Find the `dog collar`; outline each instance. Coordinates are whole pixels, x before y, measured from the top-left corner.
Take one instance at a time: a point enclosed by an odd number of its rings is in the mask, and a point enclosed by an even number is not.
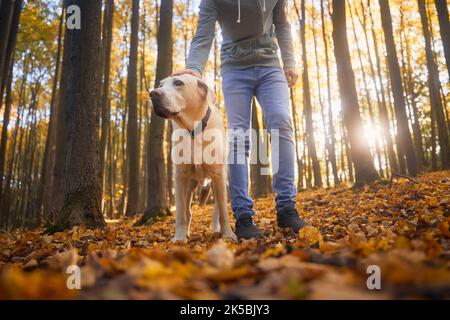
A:
[[[190,136],[191,134],[192,139],[194,139],[196,135],[203,132],[206,128],[208,124],[212,111],[213,111],[211,107],[208,107],[208,109],[205,115],[199,124],[195,127],[193,131],[190,131]]]

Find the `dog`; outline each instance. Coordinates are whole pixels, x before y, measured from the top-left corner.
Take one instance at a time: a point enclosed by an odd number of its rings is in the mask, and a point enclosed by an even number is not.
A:
[[[180,163],[174,162],[175,197],[176,207],[176,224],[173,242],[187,242],[189,236],[191,220],[191,206],[193,194],[198,186],[207,184],[210,180],[215,201],[215,209],[212,221],[212,233],[220,232],[222,239],[237,243],[237,237],[231,229],[227,207],[227,193],[226,152],[226,139],[224,125],[221,113],[216,107],[216,97],[204,81],[189,74],[183,74],[175,76],[171,76],[161,81],[160,86],[150,92],[153,109],[157,116],[171,120],[173,125],[172,146],[172,159],[174,159],[175,148],[182,151],[180,152],[186,161]],[[213,142],[214,156],[221,161],[208,162],[203,159],[198,159],[199,149],[201,154],[211,148]],[[218,133],[219,138],[212,141],[206,136],[211,132]],[[181,143],[174,136],[183,137]]]

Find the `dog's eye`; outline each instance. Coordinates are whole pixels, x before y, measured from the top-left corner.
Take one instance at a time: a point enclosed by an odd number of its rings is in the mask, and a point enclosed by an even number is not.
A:
[[[175,85],[173,86],[179,87],[184,86],[184,82],[183,82],[180,80],[174,80],[173,84]]]

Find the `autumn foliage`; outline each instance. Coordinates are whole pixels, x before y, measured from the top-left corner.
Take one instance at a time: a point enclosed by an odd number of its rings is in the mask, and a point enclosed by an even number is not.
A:
[[[450,171],[422,175],[414,180],[401,178],[356,190],[344,186],[301,193],[298,197],[298,210],[313,226],[301,230],[298,236],[285,233],[276,227],[273,198],[266,198],[256,202],[256,221],[266,234],[263,240],[244,241],[238,244],[225,243],[210,231],[212,208],[208,206],[204,208],[194,207],[191,239],[187,245],[176,245],[169,243],[174,231],[174,217],[170,216],[149,226],[133,227],[134,219],[109,223],[105,230],[88,230],[81,226],[64,232],[47,235],[41,230],[27,231],[21,230],[0,234],[0,299],[87,299],[91,298],[114,299],[217,299],[234,298],[259,299],[376,298],[450,298],[450,271],[448,267],[450,207]],[[82,290],[68,290],[66,286],[66,267],[77,263],[81,268]],[[378,265],[381,271],[382,289],[370,291],[366,288],[367,270],[368,265]]]

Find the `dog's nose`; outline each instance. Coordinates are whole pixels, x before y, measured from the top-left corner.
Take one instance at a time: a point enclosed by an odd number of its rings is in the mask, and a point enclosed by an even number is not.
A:
[[[161,92],[157,90],[152,90],[150,93],[150,97],[153,99],[160,98],[161,96]]]

